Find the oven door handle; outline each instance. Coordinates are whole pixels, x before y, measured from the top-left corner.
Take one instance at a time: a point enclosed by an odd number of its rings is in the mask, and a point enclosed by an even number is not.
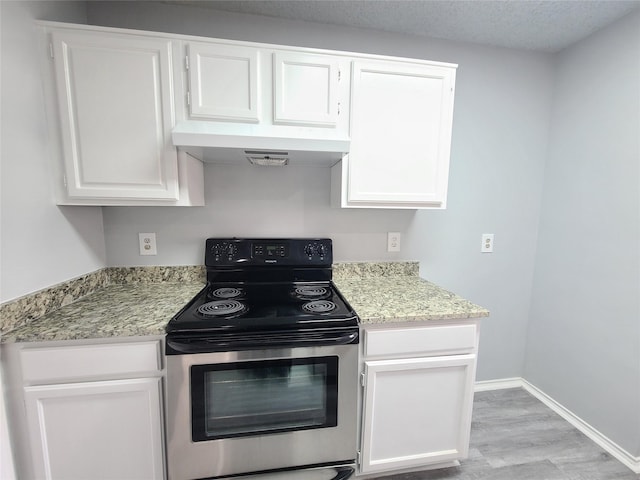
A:
[[[174,355],[204,353],[227,351],[247,350],[271,348],[287,348],[357,344],[359,340],[359,333],[357,329],[351,329],[345,332],[276,332],[256,335],[252,334],[232,335],[217,335],[213,337],[195,337],[191,336],[179,337],[168,335],[166,339],[166,355]]]

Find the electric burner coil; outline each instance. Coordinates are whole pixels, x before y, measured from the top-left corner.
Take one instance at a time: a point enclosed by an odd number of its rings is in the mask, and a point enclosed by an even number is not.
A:
[[[328,300],[314,300],[306,303],[302,305],[302,308],[305,312],[310,313],[318,314],[329,313],[337,308],[337,306],[335,303]]]
[[[197,308],[197,312],[205,317],[223,317],[238,316],[243,314],[248,310],[246,305],[236,300],[220,300],[206,303]]]
[[[323,299],[329,296],[330,292],[328,288],[321,286],[301,286],[294,289],[291,293],[294,298],[302,300],[316,300]]]
[[[244,295],[244,291],[240,288],[228,287],[222,287],[216,289],[211,292],[209,296],[213,298],[226,299],[231,299],[241,297]]]

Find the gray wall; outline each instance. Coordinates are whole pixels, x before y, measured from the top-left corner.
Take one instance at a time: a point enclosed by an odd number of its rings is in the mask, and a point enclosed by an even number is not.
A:
[[[560,54],[556,60],[555,98],[551,126],[551,135],[545,183],[524,377],[636,456],[640,456],[640,15],[639,11]]]
[[[492,310],[492,318],[483,323],[478,378],[489,379],[522,375],[526,331],[551,97],[552,58],[546,55],[340,27],[157,4],[150,7],[142,2],[89,2],[88,21],[95,24],[410,57],[458,63],[448,210],[442,211],[344,210],[330,208],[329,170],[309,168],[270,170],[247,167],[206,167],[207,207],[191,209],[152,208],[104,208],[104,224],[109,265],[202,263],[203,239],[210,235],[326,235],[334,238],[337,261],[378,260],[420,260],[422,275]],[[137,250],[137,232],[158,232],[158,257],[139,257]],[[402,253],[386,253],[386,234],[389,230],[404,232]],[[480,253],[481,233],[496,233],[496,252],[490,255]]]
[[[0,303],[92,271],[104,265],[105,254],[101,211],[98,207],[75,211],[56,208],[53,202],[48,163],[50,157],[41,80],[39,47],[34,31],[33,20],[42,19],[76,22],[86,22],[85,4],[78,2],[20,2],[0,1],[1,78],[0,105],[1,110],[0,137]],[[0,479],[11,480],[15,478],[14,466],[7,428],[4,376],[0,375]]]
[[[82,208],[58,208],[54,204],[50,166],[51,153],[48,141],[40,63],[46,52],[38,42],[33,21],[38,19],[86,23],[86,11],[84,2],[58,2],[0,1],[1,25],[1,144],[0,243],[0,303],[99,269],[105,265],[105,252],[101,209],[96,207]]]

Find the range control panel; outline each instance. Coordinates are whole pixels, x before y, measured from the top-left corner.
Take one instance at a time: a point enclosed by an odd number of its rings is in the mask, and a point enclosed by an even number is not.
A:
[[[266,259],[271,258],[287,258],[289,254],[288,244],[284,243],[252,243],[252,257],[257,259],[262,258]]]
[[[266,266],[270,265],[289,266],[302,266],[306,265],[321,266],[332,266],[332,239],[322,238],[305,239],[301,238],[291,239],[248,239],[226,238],[208,238],[206,243],[205,266]]]

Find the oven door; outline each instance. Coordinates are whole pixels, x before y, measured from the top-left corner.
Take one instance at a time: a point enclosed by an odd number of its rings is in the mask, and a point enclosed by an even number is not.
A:
[[[191,365],[190,373],[192,442],[200,442],[219,439],[255,436],[310,429],[336,427],[337,423],[338,397],[338,357],[334,355],[286,358]]]
[[[354,463],[357,447],[357,344],[349,344],[174,355],[167,356],[167,422],[169,479],[174,480],[190,480],[295,468],[343,465]],[[344,472],[337,472],[327,478],[348,478]]]

